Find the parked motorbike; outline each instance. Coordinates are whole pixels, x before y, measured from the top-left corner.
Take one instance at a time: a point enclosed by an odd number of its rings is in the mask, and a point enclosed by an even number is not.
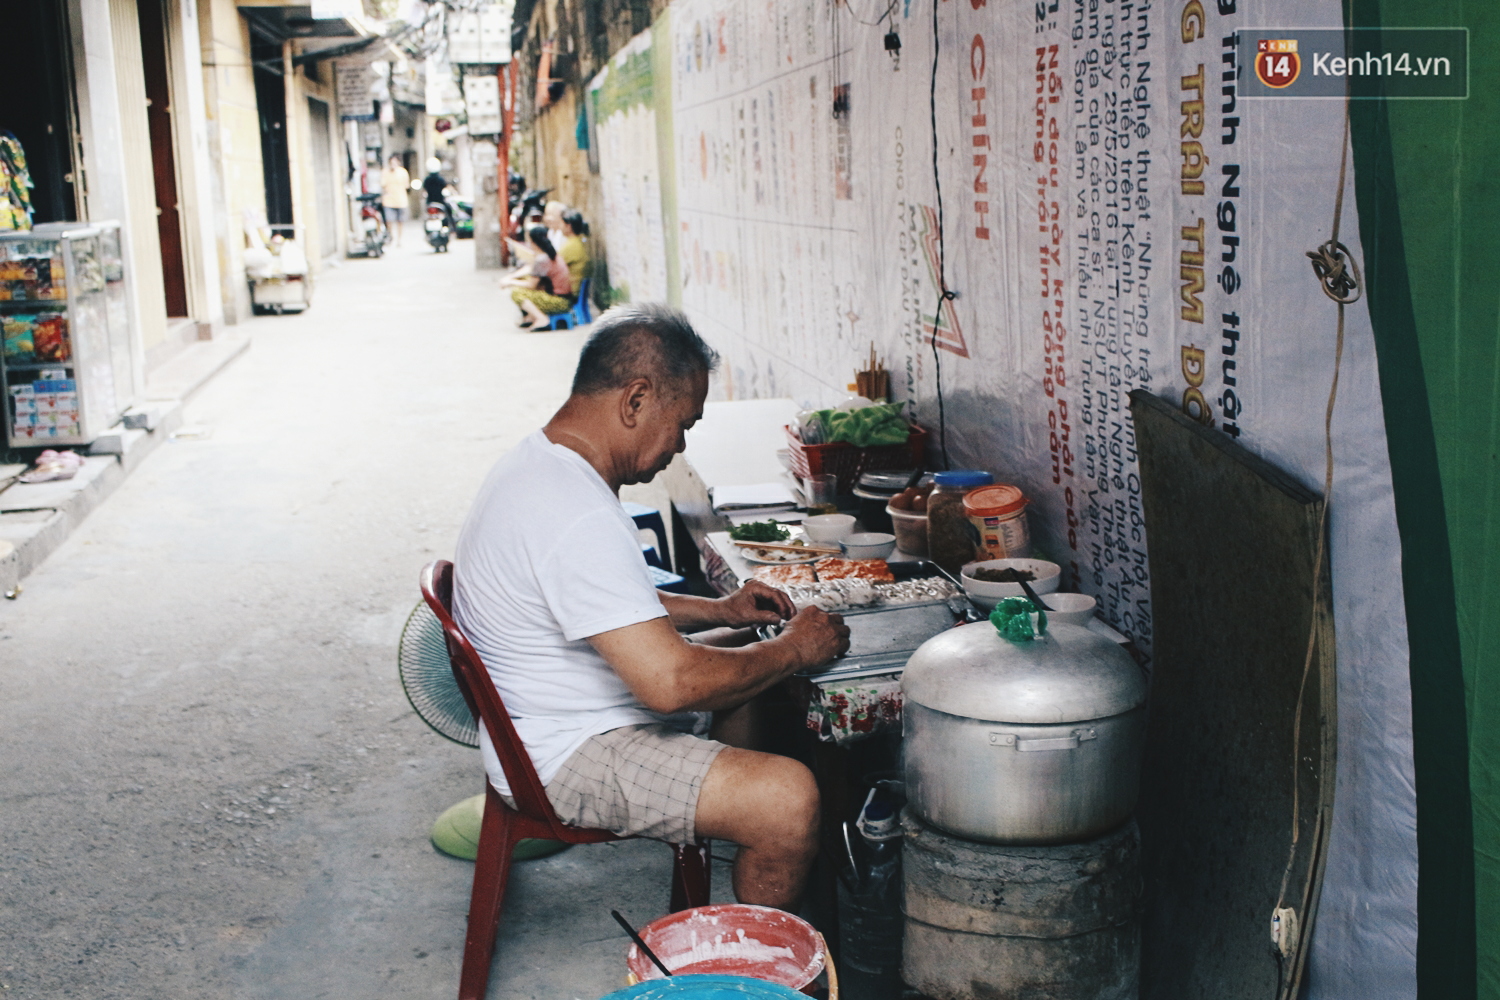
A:
[[[358,194],[357,199],[360,203],[360,226],[363,237],[363,252],[366,257],[380,257],[390,237],[381,209],[381,195],[377,193]]]
[[[521,239],[522,228],[526,219],[534,214],[539,214],[542,210],[551,188],[526,190],[513,205],[510,216],[509,234],[512,238]]]
[[[474,234],[473,209],[472,201],[467,199],[455,198],[449,200],[454,223],[455,237],[460,240],[473,238]]]
[[[447,252],[452,233],[448,213],[443,204],[431,202],[426,205],[424,228],[427,241],[436,253]]]

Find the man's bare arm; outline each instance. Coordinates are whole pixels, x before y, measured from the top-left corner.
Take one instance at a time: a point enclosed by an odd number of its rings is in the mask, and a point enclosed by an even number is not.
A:
[[[821,665],[848,649],[848,629],[839,617],[812,607],[797,614],[777,638],[737,648],[714,647],[686,642],[668,619],[659,618],[592,636],[588,640],[647,708],[660,713],[716,710],[736,707],[799,669]]]
[[[752,579],[727,598],[715,599],[658,592],[674,627],[680,631],[691,632],[720,627],[740,628],[776,624],[794,617],[796,610],[789,597],[783,592],[758,581]]]

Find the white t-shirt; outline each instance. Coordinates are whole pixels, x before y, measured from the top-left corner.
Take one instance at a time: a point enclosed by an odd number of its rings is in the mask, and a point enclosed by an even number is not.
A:
[[[645,709],[586,637],[667,615],[643,559],[634,524],[611,489],[581,455],[536,431],[499,460],[488,475],[461,530],[455,554],[454,616],[485,664],[544,785],[549,782],[569,756],[589,737],[624,726],[670,720]],[[480,726],[481,751],[490,782],[503,793],[510,790],[486,731]]]

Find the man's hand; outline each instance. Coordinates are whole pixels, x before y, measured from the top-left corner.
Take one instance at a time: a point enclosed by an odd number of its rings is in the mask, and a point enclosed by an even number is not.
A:
[[[849,630],[839,617],[811,607],[795,615],[776,639],[731,648],[685,642],[668,618],[657,618],[598,634],[588,639],[643,704],[652,711],[669,714],[684,711],[717,710],[736,707],[798,670],[821,665],[849,648]],[[720,602],[698,599],[705,605],[717,607]]]
[[[720,601],[721,624],[728,627],[739,628],[763,625],[775,625],[796,615],[796,607],[784,592],[754,579],[746,581],[738,591]]]
[[[798,651],[802,669],[820,666],[845,653],[849,647],[850,628],[843,623],[842,616],[835,614],[831,615],[815,607],[808,607],[797,613],[785,626],[777,640],[791,644]]]

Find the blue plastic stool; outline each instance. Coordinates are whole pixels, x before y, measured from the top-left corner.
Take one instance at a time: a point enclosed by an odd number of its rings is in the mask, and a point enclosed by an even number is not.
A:
[[[657,540],[656,550],[662,559],[661,565],[665,566],[669,555],[668,540],[663,515],[659,510],[637,503],[622,501],[622,506],[638,529],[648,529],[655,533]]]
[[[648,561],[648,573],[652,579],[653,585],[658,589],[674,593],[690,594],[690,588],[685,578]]]
[[[590,323],[592,318],[589,306],[588,293],[591,279],[585,278],[580,281],[577,299],[567,311],[553,315],[547,329],[557,330],[561,324],[565,324],[569,329]]]

